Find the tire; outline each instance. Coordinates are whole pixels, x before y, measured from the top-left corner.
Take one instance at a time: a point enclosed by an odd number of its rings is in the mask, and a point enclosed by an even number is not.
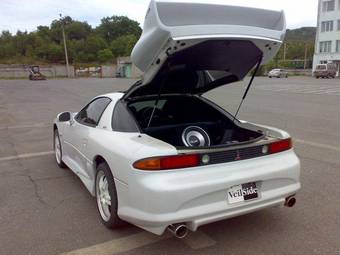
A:
[[[58,166],[61,168],[67,168],[67,166],[65,164],[62,160],[62,148],[60,140],[59,133],[57,129],[55,129],[54,132],[54,141],[53,145],[55,154],[55,158]]]
[[[118,215],[118,201],[117,192],[113,177],[109,166],[105,163],[98,164],[96,176],[95,187],[97,207],[100,218],[102,222],[106,227],[110,229],[114,229],[123,226],[125,222],[121,220]],[[110,204],[107,203],[109,198]]]

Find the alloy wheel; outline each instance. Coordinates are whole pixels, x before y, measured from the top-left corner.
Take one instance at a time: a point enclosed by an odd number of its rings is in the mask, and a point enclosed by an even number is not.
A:
[[[109,187],[107,178],[104,173],[103,171],[99,171],[97,175],[96,182],[96,194],[99,211],[103,220],[105,221],[109,221],[111,216],[111,197],[109,191]]]
[[[59,138],[57,134],[56,133],[55,138],[54,147],[56,160],[58,164],[61,164],[61,147]]]

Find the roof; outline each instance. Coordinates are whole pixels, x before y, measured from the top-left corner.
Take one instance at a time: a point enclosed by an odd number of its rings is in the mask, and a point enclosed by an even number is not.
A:
[[[110,93],[101,95],[96,97],[96,98],[103,97],[107,97],[113,100],[114,101],[116,101],[120,99],[124,96],[124,93],[120,92],[113,92],[115,93]]]

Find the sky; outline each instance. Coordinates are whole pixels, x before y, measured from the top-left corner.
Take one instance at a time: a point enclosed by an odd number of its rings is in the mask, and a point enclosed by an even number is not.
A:
[[[96,27],[100,22],[101,18],[114,15],[124,15],[143,24],[144,18],[150,0],[0,0],[0,31],[8,30],[14,34],[18,30],[31,32],[35,30],[38,25],[50,25],[52,21],[59,18],[59,12],[66,16],[70,16],[74,19],[82,21],[87,21],[92,27]],[[201,2],[218,3],[230,5],[238,5],[277,10],[284,10],[286,14],[288,28],[298,28],[304,26],[316,26],[317,20],[317,0],[282,0],[284,1],[271,0],[193,0],[196,2]],[[177,0],[175,1],[187,2],[191,0]]]

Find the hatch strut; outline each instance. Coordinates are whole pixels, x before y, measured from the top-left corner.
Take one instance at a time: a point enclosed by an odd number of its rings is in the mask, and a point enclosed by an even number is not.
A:
[[[167,76],[163,77],[160,88],[158,94],[157,98],[154,105],[152,113],[150,117],[150,119],[148,123],[147,128],[149,128],[151,124],[152,120],[154,116],[155,111],[158,105],[161,95],[164,84],[165,84],[166,77]],[[167,67],[166,71],[167,69],[167,72],[170,68],[170,62],[171,58],[169,57],[171,57],[167,51],[168,58],[169,56]]]
[[[155,111],[158,105],[161,94],[161,92],[165,82],[164,83],[165,78],[164,77],[160,87],[157,98],[154,105],[153,110],[148,123],[147,128],[149,128],[151,124]]]
[[[237,115],[238,115],[241,108],[245,99],[246,98],[251,86],[252,86],[255,76],[257,72],[258,71],[262,61],[263,56],[261,56],[257,64],[253,74],[250,81],[244,94],[242,98],[242,100],[235,115],[233,119],[233,123],[235,122]]]

